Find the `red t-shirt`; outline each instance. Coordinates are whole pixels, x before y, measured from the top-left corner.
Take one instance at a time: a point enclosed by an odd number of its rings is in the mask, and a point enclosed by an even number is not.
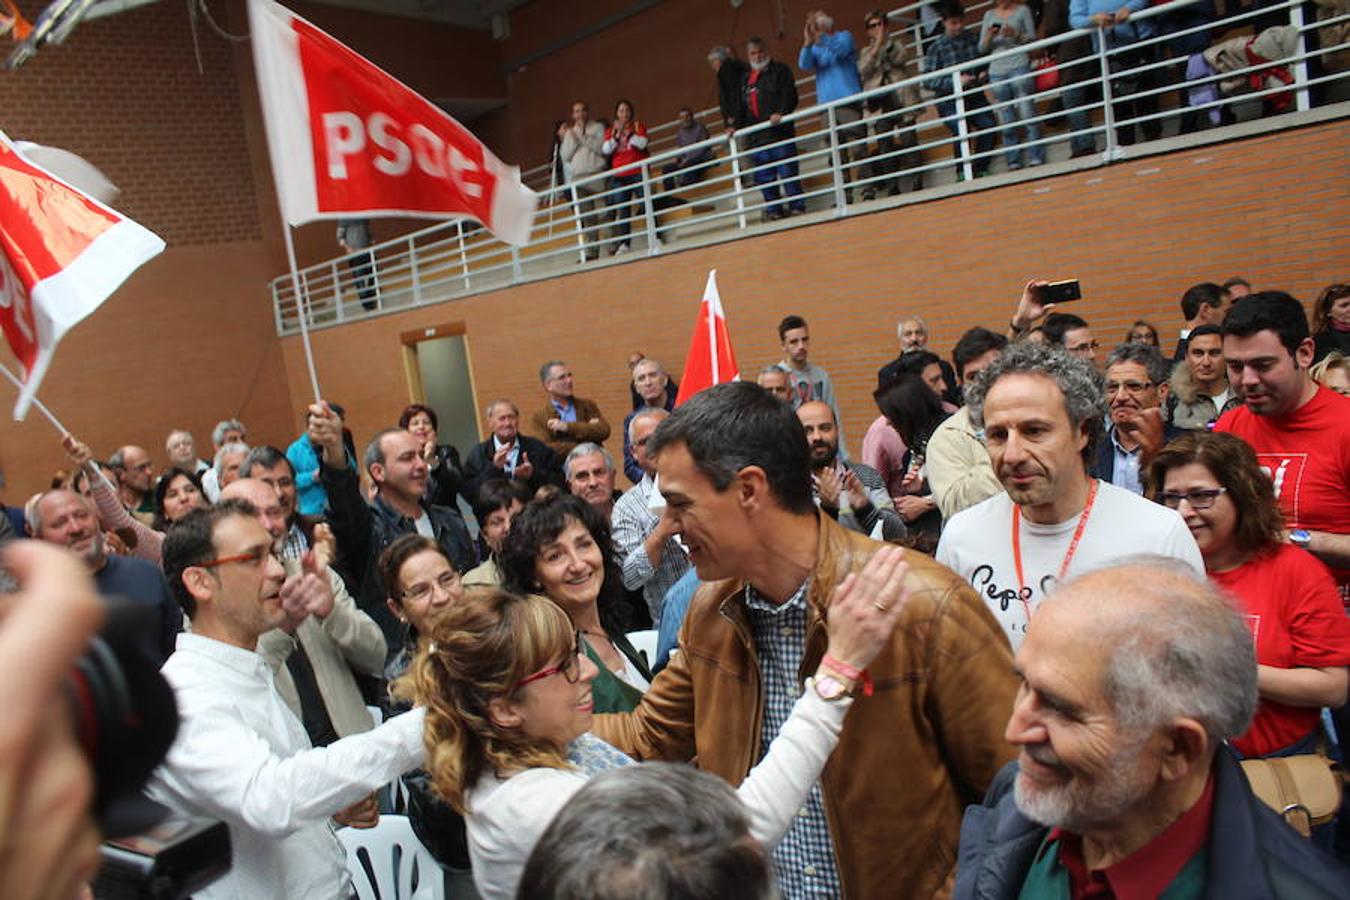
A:
[[[1210,578],[1242,603],[1252,630],[1259,664],[1281,668],[1350,666],[1350,622],[1341,606],[1338,591],[1325,566],[1308,552],[1288,544],[1280,544],[1273,552],[1263,553],[1233,571],[1210,573]],[[1307,736],[1316,726],[1321,712],[1317,708],[1295,707],[1261,699],[1250,729],[1233,743],[1245,756],[1259,756],[1287,746]]]
[[[612,127],[606,131],[606,140],[613,140],[615,144],[611,159],[611,165],[616,176],[629,176],[638,174],[640,170],[634,164],[650,156],[647,147],[647,132],[642,122],[633,122],[632,131],[616,136]],[[634,138],[638,138],[637,145],[634,144]]]
[[[1254,415],[1245,405],[1231,410],[1219,419],[1214,430],[1235,434],[1254,448],[1261,464],[1273,478],[1276,497],[1289,529],[1301,528],[1339,534],[1350,533],[1350,399],[1320,386],[1313,398],[1289,416],[1276,418]],[[1350,569],[1332,569],[1332,575],[1340,586],[1343,603],[1350,603]]]

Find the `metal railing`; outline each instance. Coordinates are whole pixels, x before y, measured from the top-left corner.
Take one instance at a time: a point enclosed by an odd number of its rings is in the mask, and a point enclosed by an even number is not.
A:
[[[1306,23],[1297,0],[1114,46],[1094,29],[1079,29],[783,116],[779,124],[766,122],[683,148],[657,152],[633,165],[622,180],[611,171],[580,178],[543,198],[528,245],[507,246],[473,221],[442,222],[373,247],[363,255],[336,258],[300,271],[309,327],[322,327],[574,271],[608,252],[658,255],[679,235],[706,242],[733,239],[761,222],[808,211],[839,217],[877,209],[876,196],[974,179],[988,173],[1070,156],[1074,148],[1106,165],[1125,157],[1137,127],[1147,142],[1166,135],[1166,128],[1208,127],[1211,113],[1249,119],[1276,110],[1305,111],[1332,89],[1350,94],[1350,73],[1324,71],[1319,60],[1350,45],[1346,43],[1309,49],[1309,33],[1350,19],[1347,15]],[[1283,10],[1295,52],[1280,60],[1179,80],[1188,58],[1173,51],[1176,42],[1191,35],[1239,37]],[[1036,87],[1037,71],[1020,68],[994,81],[992,100],[977,78],[992,63],[1022,60],[1082,38],[1091,39],[1091,52],[1057,63],[1059,84]],[[298,330],[298,308],[289,275],[271,282],[276,325],[282,335]],[[1130,17],[1137,24],[1189,7],[1199,0],[1176,0]],[[886,111],[855,122],[849,111],[863,101]],[[681,167],[680,160],[705,150],[712,156],[696,166]],[[1350,115],[1350,102],[1337,102],[1328,116]],[[1229,95],[1234,84],[1248,85],[1254,75],[1258,86]],[[1070,126],[1050,130],[1063,117]]]
[[[927,5],[926,0],[919,1],[892,10],[886,14],[888,21],[900,26],[889,33],[901,40],[910,58],[918,61],[922,72],[924,36],[921,10]],[[680,124],[679,120],[669,120],[648,128],[649,152],[656,153],[675,147]],[[555,188],[553,162],[546,162],[522,170],[522,181],[536,191],[543,192]],[[814,75],[805,75],[794,82],[799,96],[799,105],[812,106],[816,98]],[[721,125],[721,113],[717,106],[694,112],[694,119],[710,129]],[[978,28],[983,11],[994,6],[993,0],[979,0],[964,9],[968,20],[973,16],[974,27]],[[787,62],[791,66],[795,64],[795,59]]]

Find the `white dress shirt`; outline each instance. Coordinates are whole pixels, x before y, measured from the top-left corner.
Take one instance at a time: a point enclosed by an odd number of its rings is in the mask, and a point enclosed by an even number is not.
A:
[[[147,791],[152,798],[183,814],[225,820],[234,849],[232,871],[194,896],[199,900],[342,900],[352,894],[343,849],[328,818],[424,761],[422,710],[395,717],[375,730],[346,738],[321,749],[312,748],[303,727],[275,690],[271,671],[259,654],[199,635],[179,634],[176,650],[161,670],[175,692],[181,721],[179,731],[164,763],[155,771]]]

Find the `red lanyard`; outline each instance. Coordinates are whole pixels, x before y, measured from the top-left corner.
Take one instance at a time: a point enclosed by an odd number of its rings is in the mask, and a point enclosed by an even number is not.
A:
[[[1019,591],[1018,595],[1024,606],[1028,623],[1031,616],[1029,597],[1025,582],[1020,545],[1020,507],[1014,504],[1012,514],[1012,550]],[[1063,579],[1075,554],[1083,534],[1096,498],[1099,482],[1093,478],[1084,507],[1057,576],[1057,580]]]

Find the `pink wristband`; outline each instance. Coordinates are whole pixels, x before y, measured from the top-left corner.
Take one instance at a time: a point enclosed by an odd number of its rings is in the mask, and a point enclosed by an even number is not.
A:
[[[838,673],[851,680],[857,682],[863,679],[864,672],[827,654],[822,657],[821,663],[827,667],[833,669]]]

